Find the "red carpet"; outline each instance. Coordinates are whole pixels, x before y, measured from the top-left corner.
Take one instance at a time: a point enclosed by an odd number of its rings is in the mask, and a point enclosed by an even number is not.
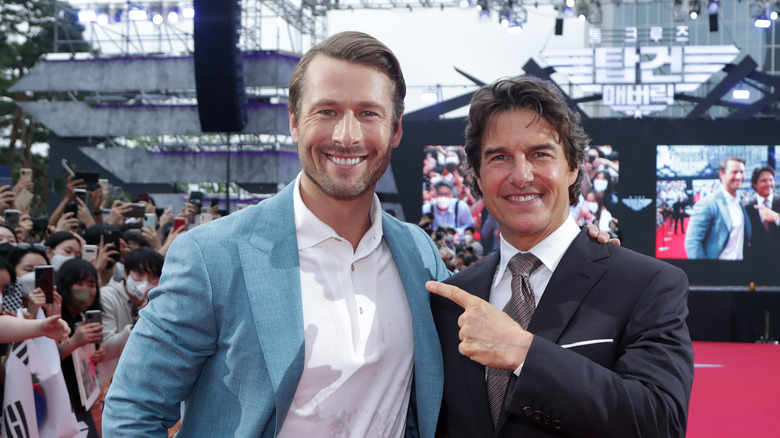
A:
[[[777,412],[780,405],[780,346],[763,344],[694,342],[695,374],[691,402],[689,411],[688,438],[744,437],[755,438],[780,437],[780,417]]]
[[[678,234],[674,234],[674,223],[671,218],[666,221],[657,229],[656,238],[656,258],[663,259],[687,259],[687,254],[684,245],[685,235],[680,228]],[[689,218],[685,217],[683,222],[685,229],[687,229]]]

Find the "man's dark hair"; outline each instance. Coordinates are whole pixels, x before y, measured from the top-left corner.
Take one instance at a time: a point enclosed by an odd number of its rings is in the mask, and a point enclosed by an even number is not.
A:
[[[128,272],[132,271],[142,273],[150,273],[158,277],[161,275],[163,265],[164,261],[164,257],[158,252],[150,247],[143,247],[134,250],[127,254],[125,261],[125,271]]]
[[[492,120],[500,114],[516,110],[528,110],[547,121],[555,130],[563,147],[569,170],[578,170],[584,156],[584,147],[591,141],[580,124],[580,115],[569,107],[561,92],[551,82],[530,76],[525,76],[520,78],[500,80],[479,89],[472,98],[465,136],[465,150],[469,165],[478,177],[481,166],[481,146],[486,130],[490,128]],[[578,172],[576,180],[569,188],[569,197],[570,205],[576,205],[580,191],[582,172]],[[473,188],[476,195],[482,196],[478,183]]]
[[[774,179],[775,175],[775,169],[769,166],[761,166],[753,171],[751,178],[751,184],[754,188],[757,185],[759,177],[760,177],[761,173],[766,172],[770,172],[772,175]]]
[[[719,174],[720,174],[724,173],[726,168],[728,160],[729,161],[734,161],[742,163],[744,165],[746,160],[742,157],[738,156],[729,156],[723,159],[722,159],[720,163],[719,162],[718,170]]]
[[[399,127],[399,121],[404,109],[404,100],[406,93],[406,84],[398,60],[389,48],[371,36],[360,32],[349,31],[336,34],[311,48],[299,61],[292,72],[289,83],[289,107],[297,121],[300,117],[301,103],[307,70],[310,63],[316,56],[321,55],[339,60],[366,66],[374,69],[388,76],[392,85],[393,115],[393,128],[396,132]]]

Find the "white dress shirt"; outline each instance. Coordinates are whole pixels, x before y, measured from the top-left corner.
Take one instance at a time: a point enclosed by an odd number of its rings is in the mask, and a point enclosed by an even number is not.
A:
[[[725,247],[717,257],[722,260],[743,260],[743,254],[745,235],[744,236],[745,218],[740,200],[737,196],[733,196],[724,189],[721,188],[725,198],[732,224],[728,240]]]
[[[410,395],[414,355],[411,314],[401,280],[388,247],[383,238],[380,202],[376,196],[370,211],[372,225],[354,251],[351,243],[338,235],[307,208],[300,198],[300,174],[294,183],[294,208],[299,255],[305,338],[305,358],[303,372],[279,437],[403,437]]]
[[[565,252],[579,233],[580,229],[570,214],[563,224],[551,234],[528,251],[539,259],[543,264],[529,276],[529,282],[533,290],[536,307],[538,305],[553,273]],[[508,263],[512,257],[521,251],[516,248],[506,241],[502,234],[500,246],[500,261],[495,273],[490,293],[489,302],[502,310],[510,300],[512,292],[511,287],[512,273],[507,268]],[[522,368],[522,364],[515,371],[515,375],[519,375]]]

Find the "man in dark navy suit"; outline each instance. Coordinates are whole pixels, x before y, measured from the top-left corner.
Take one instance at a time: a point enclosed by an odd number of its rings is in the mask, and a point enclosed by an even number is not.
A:
[[[567,106],[560,92],[549,82],[527,77],[497,82],[479,89],[472,101],[466,135],[466,151],[486,206],[500,226],[500,249],[443,283],[429,282],[433,312],[442,345],[446,383],[438,433],[451,437],[684,437],[693,375],[692,345],[686,325],[688,281],[684,273],[676,267],[618,246],[599,244],[576,226],[568,207],[577,202],[581,178],[580,168],[588,138],[579,124],[579,116]]]

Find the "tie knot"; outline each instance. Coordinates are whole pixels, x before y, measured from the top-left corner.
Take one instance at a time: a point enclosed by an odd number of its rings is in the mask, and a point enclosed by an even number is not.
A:
[[[530,253],[518,253],[512,257],[508,263],[508,268],[514,277],[517,276],[524,276],[526,277],[541,265],[542,263],[537,257]]]

